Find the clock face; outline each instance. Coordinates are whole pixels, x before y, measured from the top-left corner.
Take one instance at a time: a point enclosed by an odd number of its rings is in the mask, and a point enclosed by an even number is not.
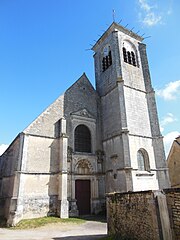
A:
[[[106,46],[103,51],[104,58],[106,56],[107,56],[109,51],[108,50],[108,46]]]

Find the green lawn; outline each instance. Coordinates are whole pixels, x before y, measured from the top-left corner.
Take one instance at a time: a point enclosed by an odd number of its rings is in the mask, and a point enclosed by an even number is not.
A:
[[[41,218],[25,219],[20,221],[15,227],[11,227],[10,229],[26,229],[35,228],[43,226],[47,224],[56,223],[65,223],[81,224],[86,222],[85,220],[77,218],[74,218],[62,219],[58,217],[43,217]],[[5,227],[5,224],[4,219],[0,219],[0,227]]]

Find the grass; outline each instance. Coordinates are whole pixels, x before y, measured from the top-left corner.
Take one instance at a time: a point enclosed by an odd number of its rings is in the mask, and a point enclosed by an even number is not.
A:
[[[36,228],[44,226],[48,224],[57,223],[75,224],[81,224],[86,222],[87,221],[77,218],[72,218],[62,219],[58,217],[44,217],[40,218],[26,219],[20,221],[15,227],[13,227],[9,228],[14,230],[17,229],[27,229]],[[6,226],[0,225],[0,227],[4,227]]]
[[[66,224],[70,223],[77,224],[81,224],[85,222],[85,220],[80,219],[76,218],[60,219],[62,218],[54,217],[41,217],[43,218],[26,219],[20,221],[13,229],[21,229],[36,228],[47,225],[47,224],[58,223],[66,223]]]

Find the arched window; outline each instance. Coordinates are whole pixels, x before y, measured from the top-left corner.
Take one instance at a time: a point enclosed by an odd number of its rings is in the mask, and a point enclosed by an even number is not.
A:
[[[91,152],[91,134],[89,128],[84,125],[80,125],[76,127],[75,132],[75,151],[80,152],[92,153]]]
[[[137,57],[135,47],[128,41],[124,41],[123,44],[123,49],[122,47],[123,55],[124,62],[129,63],[129,64],[135,66],[136,68],[137,64]]]
[[[108,67],[112,65],[112,56],[110,46],[105,46],[103,50],[103,54],[102,65],[102,71],[104,72]]]
[[[150,171],[149,159],[147,151],[145,149],[141,149],[139,150],[138,150],[137,154],[138,170],[143,171]]]

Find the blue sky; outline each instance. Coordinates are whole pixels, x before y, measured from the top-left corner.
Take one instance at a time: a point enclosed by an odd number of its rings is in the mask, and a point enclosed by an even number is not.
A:
[[[75,0],[0,0],[0,81],[1,85],[0,98],[0,154],[25,127],[26,127],[49,105],[75,81],[85,72],[94,85],[94,73],[93,52],[89,50],[94,43],[103,33],[113,21],[113,8],[115,11],[115,22],[121,21],[122,25],[145,37],[144,42],[147,46],[152,82],[156,92],[156,99],[161,127],[167,153],[172,140],[180,134],[180,113],[179,109],[180,97],[180,32],[179,28],[180,16],[180,0],[113,0],[109,1],[99,0]]]

